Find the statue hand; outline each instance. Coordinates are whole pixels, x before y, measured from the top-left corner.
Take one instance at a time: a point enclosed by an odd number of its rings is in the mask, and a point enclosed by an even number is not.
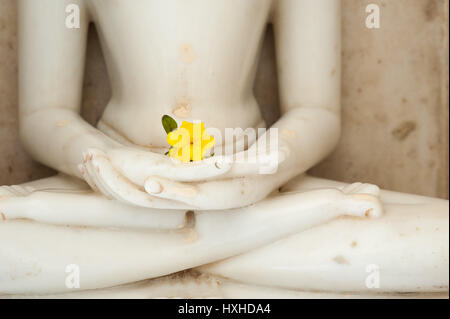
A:
[[[231,163],[225,161],[220,157],[214,158],[210,158],[197,162],[184,163],[168,156],[148,151],[126,147],[109,150],[106,154],[115,168],[127,178],[134,183],[143,187],[146,179],[151,176],[159,176],[173,181],[192,182],[212,179],[225,174],[231,169]]]
[[[183,203],[161,199],[150,195],[139,185],[132,182],[117,170],[113,166],[110,159],[105,152],[94,149],[90,149],[83,155],[83,163],[79,165],[79,169],[85,180],[93,190],[98,192],[110,199],[115,199],[128,204],[145,207],[167,209],[192,209],[192,207]]]
[[[146,179],[150,176],[156,174],[169,179],[187,181],[207,179],[226,172],[230,169],[230,165],[225,163],[223,166],[216,165],[216,162],[211,160],[198,163],[177,163],[166,156],[154,153],[122,147],[105,152],[94,149],[90,149],[83,155],[84,161],[79,167],[81,173],[85,180],[91,187],[94,190],[101,193],[108,198],[115,199],[131,204],[145,207],[175,209],[194,209],[191,205],[171,200],[162,199],[152,196],[144,190],[144,184]]]
[[[262,199],[283,182],[287,181],[292,174],[287,177],[285,173],[267,174],[261,174],[261,169],[267,168],[252,160],[232,162],[228,157],[218,156],[206,159],[199,162],[183,163],[177,161],[164,155],[132,148],[125,147],[109,150],[105,152],[93,149],[88,150],[84,156],[84,161],[79,167],[87,183],[94,189],[109,198],[135,205],[147,207],[175,209],[225,209],[246,206]],[[282,153],[279,157],[283,160],[285,156]],[[274,156],[269,154],[269,158]]]
[[[207,180],[187,183],[168,179],[157,175],[147,178],[144,185],[146,191],[150,194],[161,199],[172,200],[190,205],[198,209],[206,210],[215,209],[228,209],[246,206],[263,199],[274,190],[278,188],[292,177],[293,171],[286,167],[279,167],[277,171],[270,171],[270,169],[277,169],[273,165],[278,165],[286,159],[287,151],[281,151],[275,150],[276,154],[272,153],[267,156],[270,159],[278,158],[278,162],[273,162],[269,165],[247,158],[247,161],[239,161],[231,163],[229,158],[225,157],[219,157],[216,161],[231,164],[231,168],[223,174],[211,177]]]

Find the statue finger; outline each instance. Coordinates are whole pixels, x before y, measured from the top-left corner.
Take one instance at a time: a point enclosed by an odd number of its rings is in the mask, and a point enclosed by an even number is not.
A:
[[[116,168],[125,176],[135,184],[143,186],[148,176],[158,176],[177,181],[184,181],[188,182],[212,179],[224,174],[231,168],[231,163],[224,161],[222,157],[210,158],[197,162],[183,163],[176,159],[163,155],[138,150],[134,151],[119,150],[111,152],[111,161]]]
[[[150,195],[141,189],[141,187],[133,183],[123,176],[116,170],[114,168],[107,158],[102,156],[98,157],[94,157],[89,161],[90,171],[92,173],[102,186],[103,191],[104,191],[113,198],[125,203],[133,205],[152,208],[171,209],[192,209],[192,207],[183,203],[161,199]]]

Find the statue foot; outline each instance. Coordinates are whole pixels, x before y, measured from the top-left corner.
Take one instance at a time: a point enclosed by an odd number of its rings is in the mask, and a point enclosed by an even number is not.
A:
[[[382,218],[338,218],[310,229],[249,252],[198,268],[199,272],[225,277],[243,283],[308,291],[363,293],[372,296],[383,296],[401,293],[417,294],[436,293],[448,294],[448,236],[449,202],[445,200],[383,190],[373,185],[356,183],[349,185],[343,183],[303,175],[292,181],[282,189],[281,194],[306,194],[313,189],[334,188],[346,193],[345,205],[351,205],[355,197],[380,195],[384,210]],[[368,217],[378,212],[374,210]]]
[[[10,186],[0,186],[0,200],[2,200],[6,199],[10,197],[19,196],[26,196],[30,194],[36,190],[32,187],[30,186],[12,185]]]

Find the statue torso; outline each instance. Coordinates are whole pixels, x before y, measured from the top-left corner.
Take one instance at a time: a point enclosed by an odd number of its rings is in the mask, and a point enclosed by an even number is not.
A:
[[[189,120],[196,119],[204,121],[209,126],[221,129],[228,127],[255,127],[262,119],[252,91],[253,81],[260,47],[271,8],[271,0],[227,0],[219,1],[197,0],[172,0],[155,2],[150,0],[122,1],[112,0],[93,0],[88,2],[90,14],[97,28],[107,64],[112,87],[112,97],[101,120],[132,142],[144,146],[165,146],[165,135],[160,120],[162,115],[167,114]]]

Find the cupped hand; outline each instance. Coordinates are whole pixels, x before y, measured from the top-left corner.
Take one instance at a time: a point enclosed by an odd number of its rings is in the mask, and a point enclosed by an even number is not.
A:
[[[87,183],[95,190],[112,199],[116,199],[129,204],[147,207],[171,209],[226,209],[246,206],[262,199],[288,179],[284,174],[277,172],[267,173],[267,169],[273,169],[274,158],[276,166],[286,158],[285,152],[270,153],[265,155],[264,160],[251,158],[259,155],[248,151],[232,156],[215,156],[197,162],[183,163],[177,160],[161,154],[125,147],[113,149],[105,152],[95,149],[90,149],[85,153],[83,162],[80,166],[80,170]]]
[[[94,191],[98,192],[110,199],[115,199],[128,204],[152,208],[177,209],[192,209],[184,204],[172,201],[162,200],[152,196],[146,192],[143,188],[138,185],[131,182],[117,170],[113,166],[110,160],[107,156],[105,152],[94,149],[89,149],[83,156],[83,161],[78,167],[84,179]]]
[[[277,149],[264,154],[259,154],[251,149],[231,156],[221,156],[219,162],[230,165],[223,174],[217,174],[206,179],[188,182],[172,180],[156,174],[147,178],[144,184],[145,190],[150,194],[161,199],[171,200],[184,203],[202,210],[228,209],[246,206],[265,198],[269,194],[289,180],[292,176],[292,171],[279,165],[284,162],[288,155],[288,151]]]
[[[173,181],[192,182],[212,179],[225,174],[231,169],[231,163],[222,156],[216,157],[211,157],[201,161],[185,163],[165,155],[143,150],[126,147],[121,148],[117,148],[107,151],[106,155],[110,160],[114,167],[127,178],[135,184],[143,186],[146,179],[150,176],[159,176]]]
[[[89,149],[83,156],[83,162],[78,166],[83,177],[93,190],[101,193],[108,198],[115,199],[129,204],[146,207],[172,209],[193,209],[197,207],[185,203],[156,197],[145,191],[144,185],[148,177],[156,175],[174,181],[191,181],[205,180],[225,173],[231,168],[230,164],[217,158],[195,163],[182,163],[160,154],[126,147],[120,147],[105,152],[97,149]]]

